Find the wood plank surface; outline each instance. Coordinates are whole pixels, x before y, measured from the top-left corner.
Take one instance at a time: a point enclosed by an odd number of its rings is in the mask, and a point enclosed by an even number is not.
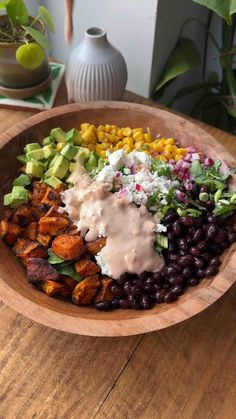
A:
[[[190,419],[236,419],[236,285],[216,303],[200,315],[173,327],[146,335],[123,338],[94,338],[72,335],[50,329],[32,322],[2,304],[0,308],[0,419],[62,418],[75,419],[99,418]],[[0,109],[0,132],[31,115],[31,111],[14,111],[7,109]],[[197,122],[222,143],[236,157],[236,141],[235,137],[216,129]],[[128,101],[159,106],[130,92],[126,92],[124,99]],[[66,103],[65,87],[61,86],[55,106]]]

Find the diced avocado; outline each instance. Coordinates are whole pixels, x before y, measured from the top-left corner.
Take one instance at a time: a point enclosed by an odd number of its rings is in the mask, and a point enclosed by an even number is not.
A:
[[[76,157],[76,156],[78,152],[78,147],[74,146],[70,144],[66,144],[62,150],[61,151],[61,155],[62,155],[68,159],[69,160],[71,160]]]
[[[10,206],[12,202],[12,194],[10,193],[6,194],[4,196],[4,206]]]
[[[52,176],[53,167],[49,168],[44,174],[44,177],[47,178],[48,178]]]
[[[46,159],[50,159],[54,156],[56,151],[52,146],[53,145],[48,144],[50,145],[45,145],[42,150],[43,150],[45,160]]]
[[[31,144],[27,144],[25,147],[25,152],[28,153],[32,151],[37,150],[41,148],[39,143],[29,143]]]
[[[24,174],[22,174],[16,178],[13,182],[13,186],[24,186],[22,187],[29,185],[31,182],[30,178],[28,178],[30,177]]]
[[[47,137],[45,137],[42,143],[45,147],[45,145],[50,145],[54,144],[54,140],[49,136]]]
[[[98,161],[98,163],[97,167],[98,171],[102,170],[103,168],[106,164],[106,162],[101,158],[99,158]]]
[[[20,154],[22,155],[18,155],[16,158],[20,163],[25,164],[26,164],[28,160],[27,159],[26,155],[24,154]]]
[[[95,169],[97,169],[98,163],[98,158],[96,154],[97,153],[91,152],[89,158],[85,163],[84,165],[85,169],[89,172],[91,172]]]
[[[53,175],[50,177],[46,178],[44,182],[50,186],[54,188],[55,188],[60,185],[64,183],[62,182],[58,179],[58,178]]]
[[[41,162],[37,162],[31,161],[26,163],[26,174],[30,175],[34,177],[41,178],[43,176],[44,170],[45,170],[43,165],[39,164]]]
[[[44,157],[44,153],[43,149],[39,148],[41,149],[33,150],[31,151],[26,153],[26,156],[28,160],[33,160],[31,159],[38,160],[42,160],[46,157]]]
[[[83,162],[84,161],[89,158],[91,152],[88,148],[82,147],[78,147],[78,154],[76,155],[76,159],[77,159]]]
[[[55,128],[51,130],[50,135],[56,142],[61,142],[65,143],[66,141],[66,133],[60,128]]]
[[[51,168],[54,164],[56,162],[57,158],[59,155],[59,153],[56,153],[56,154],[49,163],[49,168]]]
[[[29,196],[29,192],[22,186],[15,186],[12,188],[11,199],[11,203],[10,205],[14,208],[15,208],[24,203],[28,203]]]
[[[82,138],[80,132],[76,129],[74,128],[67,132],[66,137],[66,142],[69,143],[73,145],[73,144],[78,146],[81,145]]]
[[[69,170],[71,174],[75,169],[77,164],[75,162],[71,162],[70,165]]]
[[[61,155],[59,155],[56,160],[53,166],[52,165],[53,171],[52,169],[52,174],[60,179],[63,179],[67,173],[67,172],[69,169],[70,163],[66,158]]]

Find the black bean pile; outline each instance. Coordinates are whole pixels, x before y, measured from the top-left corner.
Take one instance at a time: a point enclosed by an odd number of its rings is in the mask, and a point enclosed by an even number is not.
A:
[[[236,239],[236,233],[233,227],[233,217],[224,218],[215,216],[211,213],[207,212],[200,218],[188,216],[179,217],[175,211],[171,211],[165,216],[162,222],[167,226],[167,233],[169,241],[168,249],[163,253],[165,264],[161,271],[153,273],[149,272],[143,272],[139,275],[130,273],[126,273],[113,283],[111,290],[114,296],[113,301],[106,301],[95,304],[95,307],[100,310],[110,310],[118,308],[131,308],[139,310],[146,309],[151,309],[155,304],[170,303],[176,300],[180,295],[184,293],[187,287],[199,284],[200,280],[206,277],[216,276],[221,263],[219,257],[227,247],[229,247]]]

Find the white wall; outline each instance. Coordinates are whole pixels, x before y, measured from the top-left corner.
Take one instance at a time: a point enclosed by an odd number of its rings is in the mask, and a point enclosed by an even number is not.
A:
[[[71,49],[83,39],[83,35],[86,29],[92,26],[100,26],[106,29],[110,42],[114,44],[123,54],[127,64],[128,70],[128,80],[127,89],[140,93],[141,95],[148,96],[152,61],[153,42],[154,38],[156,19],[156,12],[158,0],[75,0],[74,21],[74,39],[71,47],[66,46],[64,39],[64,34],[63,25],[64,17],[63,0],[45,0],[44,4],[48,7],[55,18],[57,29],[56,34],[51,37],[53,45],[53,56],[57,59],[65,62]]]

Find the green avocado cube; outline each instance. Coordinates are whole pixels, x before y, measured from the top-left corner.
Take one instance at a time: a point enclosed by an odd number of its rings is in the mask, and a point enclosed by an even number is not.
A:
[[[32,160],[32,159],[36,160],[40,160],[39,161],[44,159],[45,157],[44,158],[44,153],[43,149],[39,148],[41,149],[33,150],[31,151],[26,153],[26,156],[28,160]]]
[[[50,133],[50,137],[51,137],[57,142],[62,142],[62,143],[66,142],[66,134],[62,129],[58,127],[59,128],[56,128],[52,129]]]
[[[53,167],[49,168],[45,173],[44,171],[44,177],[47,178],[51,177],[52,175]]]
[[[88,148],[82,147],[78,147],[78,152],[76,156],[76,161],[77,159],[83,162],[89,158],[91,152]]]
[[[14,209],[15,208],[24,203],[28,203],[29,196],[29,192],[22,186],[13,186],[11,196],[11,205]]]
[[[76,129],[74,128],[67,132],[66,137],[66,142],[72,144],[73,146],[73,144],[78,146],[81,145],[82,139],[80,132]]]
[[[16,178],[13,182],[13,186],[24,186],[22,187],[29,185],[31,182],[30,178],[28,178],[30,177],[24,174],[22,174]]]
[[[56,160],[53,166],[52,165],[53,170],[52,171],[52,175],[53,175],[60,179],[63,179],[67,173],[68,169],[69,171],[70,162],[66,158],[61,155],[59,155]]]
[[[67,158],[69,160],[73,160],[71,159],[75,158],[78,152],[78,147],[74,146],[70,144],[66,144],[63,149],[62,149],[60,154]]]
[[[98,161],[98,163],[97,167],[98,171],[102,170],[103,168],[106,164],[106,162],[101,158],[99,158]]]
[[[46,178],[44,182],[50,186],[54,188],[55,188],[60,185],[64,183],[60,181],[56,176],[52,175],[51,177]]]
[[[20,154],[22,155],[18,155],[16,158],[20,163],[25,164],[26,164],[28,160],[27,159],[26,155],[24,154]]]
[[[6,194],[4,196],[4,206],[10,206],[12,202],[12,194],[10,193]]]
[[[31,161],[26,163],[26,174],[30,175],[37,178],[41,178],[43,175],[45,169],[43,165],[39,164],[41,162],[37,162]]]
[[[95,169],[97,169],[98,163],[98,158],[96,154],[97,153],[91,152],[89,158],[85,163],[84,166],[86,170],[90,173],[91,172]]]
[[[29,143],[31,144],[27,144],[25,147],[25,152],[28,153],[30,152],[41,148],[39,143]]]
[[[71,162],[70,165],[69,170],[71,174],[75,169],[77,165],[75,162]]]
[[[44,146],[49,145],[53,145],[54,144],[54,140],[49,136],[44,138],[42,143],[43,145]]]
[[[56,150],[51,146],[53,145],[48,144],[50,145],[45,145],[42,150],[43,150],[45,160],[46,159],[52,159],[50,158],[54,157]]]
[[[56,152],[56,154],[51,160],[49,163],[49,168],[51,168],[54,164],[56,162],[57,158],[59,155],[60,154]]]

